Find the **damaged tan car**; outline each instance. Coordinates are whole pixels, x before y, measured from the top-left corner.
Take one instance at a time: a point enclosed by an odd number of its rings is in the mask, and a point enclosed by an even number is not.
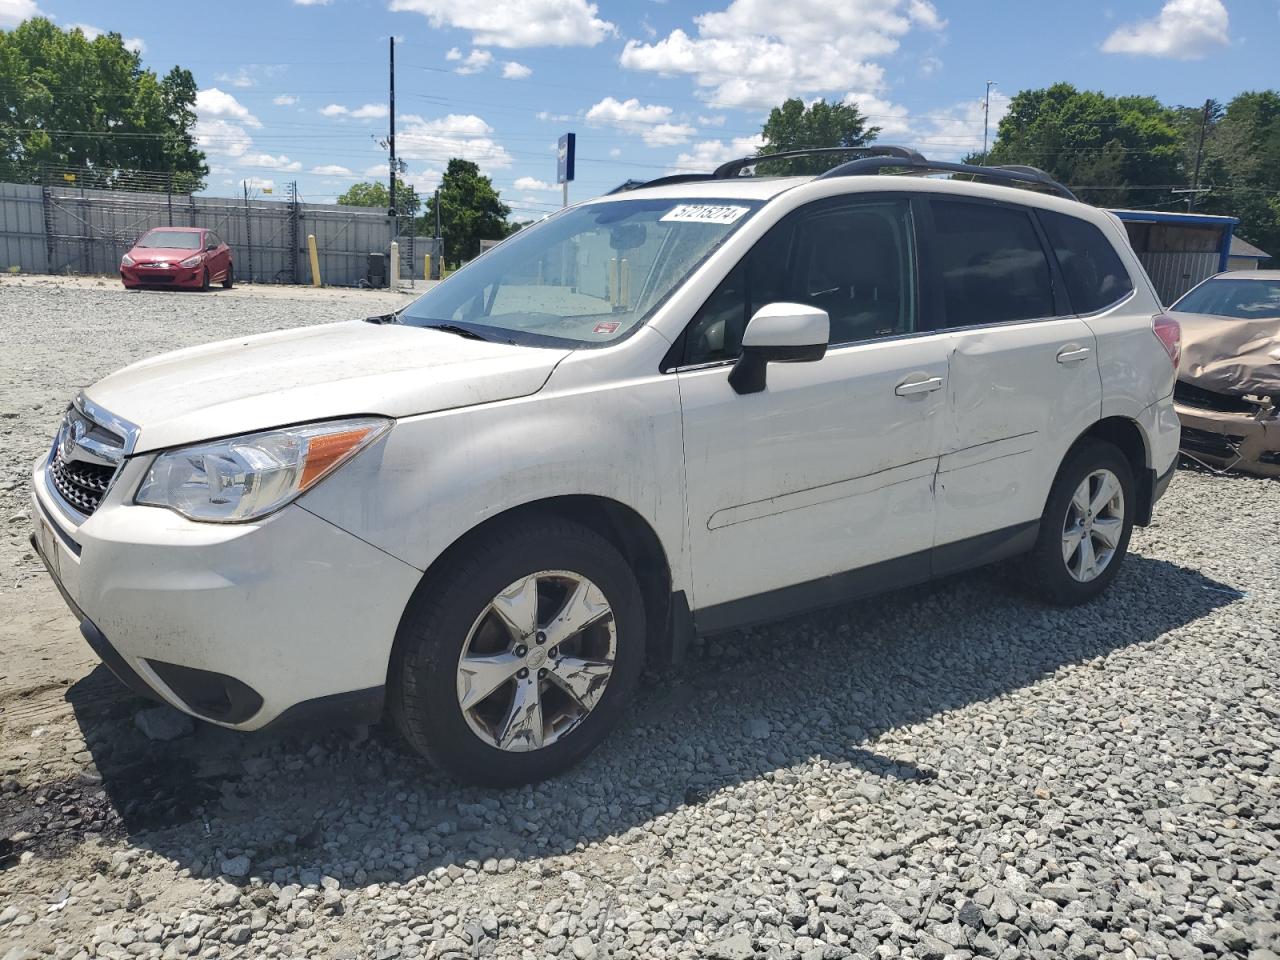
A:
[[[1235,469],[1260,476],[1280,477],[1280,269],[1224,273],[1207,279],[1184,295],[1170,310],[1182,328],[1182,358],[1174,396],[1182,427],[1181,451],[1188,457],[1214,470]]]

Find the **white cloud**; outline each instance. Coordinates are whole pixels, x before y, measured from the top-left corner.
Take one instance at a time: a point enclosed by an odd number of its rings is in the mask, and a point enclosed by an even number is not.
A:
[[[233,95],[215,87],[198,91],[195,106],[196,112],[200,119],[217,118],[240,122],[250,127],[261,127],[261,122]]]
[[[291,106],[297,104],[298,100],[298,96],[287,94],[281,94],[273,98],[272,103],[278,106]]]
[[[237,163],[244,167],[272,169],[288,172],[295,172],[301,170],[303,165],[299,162],[291,160],[285,155],[274,156],[268,153],[258,153],[254,154],[246,153],[237,158]]]
[[[254,86],[256,82],[255,78],[245,68],[241,67],[236,74],[230,75],[225,73],[219,75],[216,79],[221,82],[225,82],[237,88],[246,88]]]
[[[491,65],[494,59],[492,53],[486,50],[472,49],[466,57],[462,58],[458,50],[455,48],[450,50],[447,59],[460,61],[455,71],[460,75],[469,75],[484,71]]]
[[[293,0],[294,4],[300,6],[327,6],[331,4],[333,0]]]
[[[356,119],[374,119],[385,118],[390,114],[388,108],[385,104],[368,103],[356,108],[352,109],[340,104],[332,103],[322,108],[319,112],[325,117],[340,117]]]
[[[455,157],[471,160],[488,169],[505,168],[511,166],[512,158],[505,148],[491,137],[493,129],[479,116],[452,114],[432,120],[410,114],[398,117],[401,126],[396,138],[397,155],[406,159],[443,162]]]
[[[617,32],[614,25],[599,18],[597,5],[586,0],[490,0],[480,3],[459,3],[454,0],[391,0],[390,10],[401,12],[415,12],[426,16],[434,28],[449,27],[472,32],[472,45],[511,48],[546,46],[593,46]]]
[[[921,115],[915,123],[915,141],[925,154],[933,159],[953,160],[981,150],[983,139],[983,98],[976,98],[959,103],[935,113]],[[1008,111],[1010,98],[996,89],[991,93],[989,126],[990,134],[988,146],[994,144],[999,123]]]
[[[275,181],[269,178],[249,177],[244,180],[250,190],[260,190],[264,192],[273,192],[275,189]]]
[[[43,11],[38,8],[34,0],[0,0],[0,28],[4,28],[16,26],[27,19],[42,15]]]
[[[878,139],[889,141],[905,139],[912,133],[912,127],[906,107],[896,104],[870,93],[850,92],[844,98],[844,102],[856,105],[867,120],[867,125],[881,128]]]
[[[351,170],[344,166],[335,164],[325,164],[313,167],[310,172],[315,175],[341,177],[350,177],[354,175]]]
[[[924,56],[919,62],[919,72],[922,77],[929,77],[943,68],[943,61],[939,58],[935,56]]]
[[[195,106],[197,120],[193,129],[197,144],[208,153],[233,158],[240,158],[247,154],[253,143],[249,128],[261,128],[261,122],[242,104],[232,95],[215,87],[198,91]]]
[[[880,90],[884,84],[884,69],[875,61],[896,52],[903,36],[916,27],[937,31],[946,26],[931,3],[922,0],[795,0],[783,3],[772,0],[733,0],[725,10],[695,16],[696,37],[679,28],[652,44],[629,39],[619,61],[624,67],[670,75],[693,75],[706,100],[717,107],[763,108],[775,105],[783,98],[845,88]]]
[[[84,23],[69,23],[66,30],[78,29],[91,42],[108,32],[96,26]],[[123,38],[123,46],[132,52],[140,55],[145,52],[145,42],[140,38]],[[4,25],[6,17],[4,8],[7,0],[0,0],[0,26]],[[22,0],[18,0],[16,7],[20,10],[24,7]],[[33,11],[32,16],[37,12],[33,3],[28,7]]]
[[[1201,58],[1214,49],[1230,44],[1228,12],[1221,0],[1168,0],[1154,18],[1121,26],[1103,42],[1103,52],[1133,54],[1187,60]]]
[[[681,152],[670,172],[675,173],[698,173],[709,172],[721,164],[731,160],[755,154],[764,143],[763,136],[754,136],[734,138],[727,143],[719,140],[706,140],[694,144],[691,152]]]
[[[518,191],[558,191],[561,189],[559,185],[552,184],[529,176],[523,176],[518,178],[514,182],[514,189]]]
[[[573,118],[567,114],[555,114],[544,110],[539,112],[534,116],[537,120],[545,122],[554,122],[561,123],[570,121]]]
[[[608,151],[610,157],[615,158],[620,157],[623,151],[619,148],[615,147]]]
[[[698,130],[687,123],[672,122],[672,108],[656,104],[644,105],[635,97],[621,102],[609,95],[587,110],[585,118],[589,124],[611,126],[630,134],[639,134],[648,146],[668,146],[687,142]]]
[[[502,74],[503,78],[514,80],[522,80],[527,78],[533,74],[532,69],[525,65],[515,61],[509,61],[504,64]]]

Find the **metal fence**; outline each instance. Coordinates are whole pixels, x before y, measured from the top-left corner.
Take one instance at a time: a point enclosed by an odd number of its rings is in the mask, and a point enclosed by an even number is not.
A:
[[[211,229],[233,248],[237,279],[262,283],[311,283],[307,235],[316,235],[322,280],[328,285],[357,285],[367,277],[369,253],[388,254],[396,226],[394,219],[377,210],[328,204],[302,203],[295,196],[282,200],[208,198],[188,195],[0,183],[0,271],[16,268],[31,273],[115,274],[122,255],[145,231],[158,226],[193,226]],[[432,239],[405,233],[399,236],[401,276],[405,281],[423,276],[423,254],[433,251]]]

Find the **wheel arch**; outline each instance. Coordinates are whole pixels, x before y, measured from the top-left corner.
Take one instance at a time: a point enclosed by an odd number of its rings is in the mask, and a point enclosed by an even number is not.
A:
[[[424,571],[418,590],[422,589],[453,563],[456,557],[475,543],[505,525],[532,518],[553,517],[581,524],[608,540],[624,557],[635,574],[644,601],[647,626],[646,654],[650,662],[668,662],[679,658],[680,650],[677,641],[686,637],[680,620],[688,615],[688,608],[672,590],[672,574],[666,551],[656,531],[637,511],[623,503],[603,496],[583,494],[557,496],[532,501],[509,508],[484,520],[455,539]],[[676,629],[671,629],[674,616]]]
[[[1121,451],[1131,467],[1137,496],[1134,524],[1141,526],[1149,525],[1152,514],[1155,476],[1150,466],[1150,449],[1145,433],[1137,421],[1123,416],[1111,416],[1097,422],[1078,437],[1068,452],[1067,457],[1084,439],[1097,439],[1110,443]]]

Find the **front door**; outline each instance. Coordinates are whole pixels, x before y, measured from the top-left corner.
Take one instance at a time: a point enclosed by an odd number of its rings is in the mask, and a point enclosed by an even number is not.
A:
[[[840,601],[858,593],[927,578],[934,525],[933,482],[944,431],[949,346],[945,336],[920,331],[912,203],[904,198],[868,196],[817,202],[791,214],[770,231],[720,285],[689,324],[678,364],[685,444],[687,497],[695,614],[700,631],[712,631]],[[770,364],[764,392],[739,396],[727,381],[747,321],[759,306],[780,300],[825,308],[831,320],[831,344],[822,361]]]

